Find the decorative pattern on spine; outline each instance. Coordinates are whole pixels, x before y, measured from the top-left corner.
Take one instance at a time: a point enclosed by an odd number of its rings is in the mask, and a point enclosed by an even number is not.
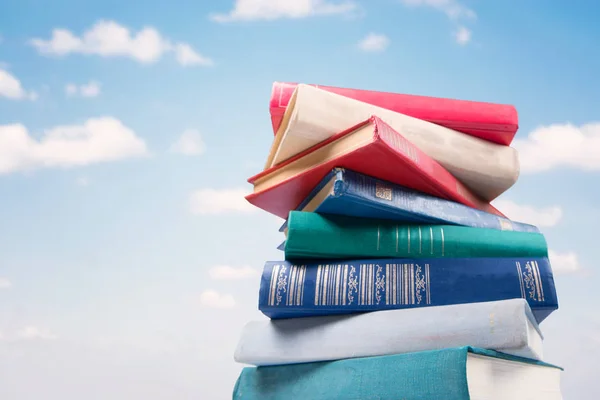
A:
[[[259,309],[270,318],[289,318],[315,315],[346,314],[357,312],[491,301],[519,298],[527,300],[538,323],[559,307],[551,269],[548,258],[457,258],[453,259],[377,259],[336,261],[331,263],[322,262],[299,264],[288,262],[267,262],[264,269],[259,296]]]

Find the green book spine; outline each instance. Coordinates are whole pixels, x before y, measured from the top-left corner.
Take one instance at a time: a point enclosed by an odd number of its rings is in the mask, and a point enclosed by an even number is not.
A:
[[[403,224],[392,221],[361,218],[333,215],[323,215],[309,212],[291,211],[289,215],[287,236],[285,246],[285,259],[313,258],[330,259],[345,258],[418,258],[499,257],[548,257],[547,244],[543,235],[539,233],[522,232],[449,225],[431,225]]]

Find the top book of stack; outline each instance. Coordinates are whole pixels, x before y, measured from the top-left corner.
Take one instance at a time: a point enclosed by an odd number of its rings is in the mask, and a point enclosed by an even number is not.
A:
[[[376,106],[430,122],[495,143],[508,146],[512,143],[518,129],[518,114],[516,109],[513,105],[452,99],[356,89],[335,87],[320,85],[310,85],[320,89],[370,104]],[[270,100],[270,113],[274,134],[278,130],[282,122],[283,116],[297,85],[296,83],[274,82]]]

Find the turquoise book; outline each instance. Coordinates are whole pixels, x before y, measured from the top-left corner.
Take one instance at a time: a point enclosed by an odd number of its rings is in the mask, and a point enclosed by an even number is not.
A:
[[[394,355],[347,359],[335,361],[264,367],[247,367],[243,369],[234,387],[232,400],[366,400],[370,399],[385,400],[562,400],[560,385],[562,368],[546,363],[469,346]]]
[[[409,224],[396,221],[335,215],[327,215],[310,212],[290,211],[288,219],[288,226],[284,248],[286,259],[326,259],[363,258],[384,258],[388,257],[405,258],[512,257],[548,257],[547,241],[541,233],[481,228],[453,225]]]

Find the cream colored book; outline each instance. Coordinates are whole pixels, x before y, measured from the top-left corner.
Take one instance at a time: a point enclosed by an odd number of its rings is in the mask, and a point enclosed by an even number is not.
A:
[[[508,189],[515,183],[519,175],[519,166],[518,153],[514,148],[490,142],[438,125],[320,89],[309,85],[299,84],[295,90],[283,117],[281,125],[276,134],[265,168],[270,168],[319,143],[375,115],[391,126],[395,130],[439,163],[483,200],[491,201]]]

